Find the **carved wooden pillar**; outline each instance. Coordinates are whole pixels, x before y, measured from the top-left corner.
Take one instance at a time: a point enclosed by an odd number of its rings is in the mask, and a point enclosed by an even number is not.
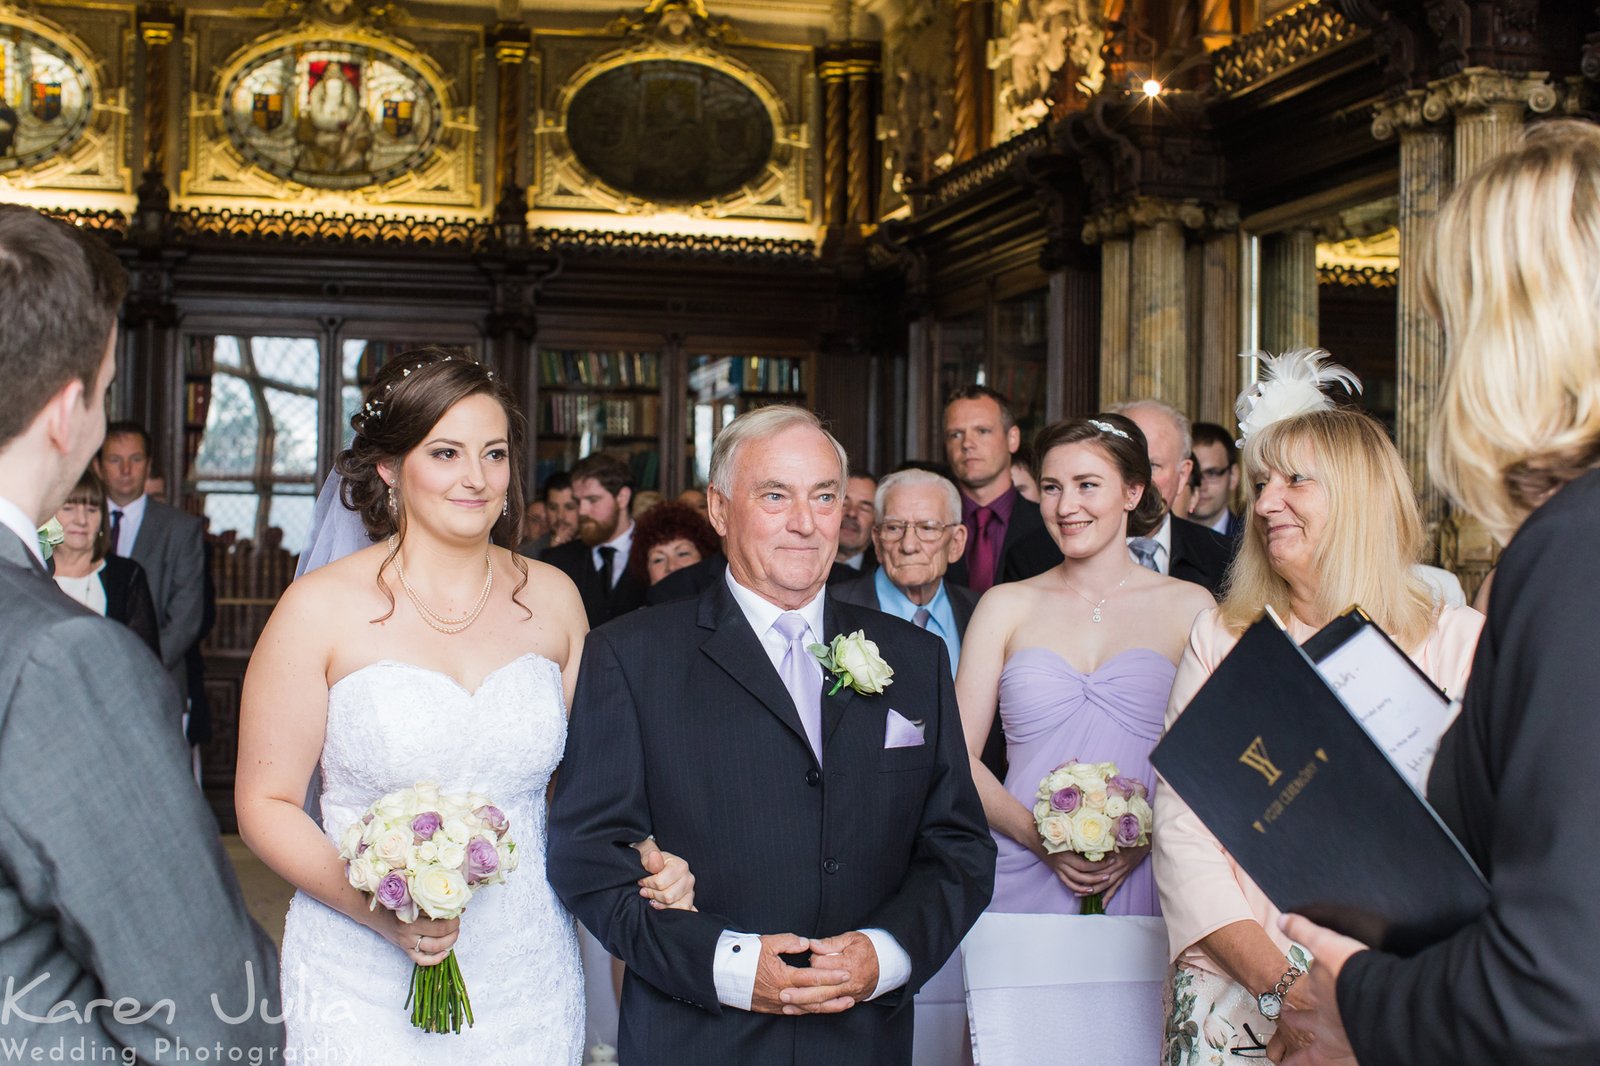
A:
[[[493,33],[497,75],[496,91],[498,107],[494,180],[498,202],[496,217],[503,225],[514,226],[526,217],[526,199],[523,187],[519,181],[518,166],[521,126],[522,68],[530,49],[531,39],[526,27],[511,23],[501,23]]]
[[[138,20],[140,38],[144,47],[144,144],[142,177],[138,192],[139,200],[140,228],[161,228],[170,200],[167,171],[167,146],[169,137],[170,71],[169,54],[172,41],[179,28],[179,15],[169,2],[150,2],[141,7]]]
[[[954,157],[957,164],[971,159],[982,150],[981,114],[984,106],[982,86],[986,65],[984,59],[986,31],[983,17],[987,7],[979,0],[957,0],[955,15],[955,54],[953,58],[954,88]]]
[[[1261,284],[1262,344],[1267,351],[1277,354],[1293,349],[1317,346],[1319,333],[1316,253],[1317,233],[1311,228],[1299,228],[1270,236],[1264,240]]]
[[[823,144],[823,225],[830,229],[843,227],[849,215],[849,178],[848,155],[849,136],[848,63],[830,61],[820,64],[818,73],[824,87]]]
[[[873,116],[875,112],[876,85],[879,65],[875,60],[857,59],[847,65],[848,92],[847,203],[848,223],[857,229],[871,225],[877,169],[874,163],[874,145]]]

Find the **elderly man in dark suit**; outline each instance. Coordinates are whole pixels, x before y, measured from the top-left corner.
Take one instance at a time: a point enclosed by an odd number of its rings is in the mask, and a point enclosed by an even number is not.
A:
[[[109,554],[131,558],[144,568],[156,608],[162,659],[181,698],[186,699],[188,692],[187,654],[200,638],[206,611],[206,576],[202,521],[147,494],[152,452],[150,436],[141,425],[131,422],[112,422],[97,458],[97,469],[106,486],[111,528]]]
[[[229,1061],[271,1061],[282,1045],[276,957],[270,941],[249,919],[208,810],[189,777],[188,755],[170,720],[176,696],[169,676],[138,637],[63,596],[47,573],[36,529],[58,509],[100,443],[105,429],[104,397],[115,371],[115,322],[126,280],[121,268],[96,238],[15,204],[0,208],[0,323],[0,538],[0,970],[7,984],[2,1035],[19,1060],[189,1062],[199,1052]]]
[[[552,800],[548,876],[568,908],[628,967],[621,1008],[620,1059],[648,1063],[848,1064],[902,1066],[912,1061],[913,994],[944,964],[991,897],[995,850],[966,764],[946,645],[915,625],[827,596],[825,586],[837,540],[846,467],[844,451],[809,411],[773,405],[740,416],[717,436],[711,463],[710,518],[724,540],[728,565],[724,580],[694,599],[653,607],[593,632],[585,645],[565,757]],[[697,912],[653,911],[639,895],[637,860],[629,867],[617,842],[651,835],[689,860],[696,874]],[[845,640],[859,630],[877,649]]]

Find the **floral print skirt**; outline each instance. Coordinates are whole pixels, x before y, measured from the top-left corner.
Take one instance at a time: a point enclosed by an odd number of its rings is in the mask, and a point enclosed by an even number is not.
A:
[[[1174,967],[1167,986],[1166,1021],[1161,1066],[1220,1066],[1251,1061],[1267,1061],[1266,1047],[1277,1025],[1260,1015],[1253,993],[1229,978],[1179,962]],[[1310,957],[1296,944],[1287,961],[1307,969]]]

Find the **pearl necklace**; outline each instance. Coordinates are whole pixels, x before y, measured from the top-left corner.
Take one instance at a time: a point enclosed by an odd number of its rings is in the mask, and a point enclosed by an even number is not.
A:
[[[1092,600],[1065,580],[1065,576],[1061,579],[1063,584],[1092,607],[1091,622],[1098,624],[1102,622],[1102,608],[1111,595],[1122,588],[1134,573],[1131,569],[1126,576],[1112,589],[1105,594],[1098,602]]]
[[[456,634],[464,631],[473,624],[486,605],[492,588],[493,578],[492,558],[487,550],[485,555],[486,571],[485,584],[476,603],[465,616],[458,618],[447,618],[435,612],[424,603],[409,583],[398,554],[396,539],[392,534],[389,540],[389,546],[394,558],[396,571],[403,589],[425,623],[437,631],[448,634]]]

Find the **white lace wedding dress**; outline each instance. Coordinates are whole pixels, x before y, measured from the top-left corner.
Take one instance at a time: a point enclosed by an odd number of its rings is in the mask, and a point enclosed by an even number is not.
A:
[[[463,917],[456,951],[476,1020],[459,1034],[426,1034],[412,1027],[405,1004],[414,966],[402,951],[372,931],[302,893],[296,894],[285,923],[281,975],[287,1034],[287,1061],[382,1066],[471,1063],[475,1066],[572,1066],[580,1061],[584,1040],[583,978],[574,926],[546,879],[546,786],[564,751],[566,726],[560,671],[549,659],[529,654],[498,668],[472,693],[442,673],[397,662],[380,662],[357,670],[335,684],[329,694],[328,723],[321,763],[323,827],[333,842],[381,795],[430,779],[446,790],[484,793],[506,812],[519,848],[519,867],[506,881],[475,894]]]

